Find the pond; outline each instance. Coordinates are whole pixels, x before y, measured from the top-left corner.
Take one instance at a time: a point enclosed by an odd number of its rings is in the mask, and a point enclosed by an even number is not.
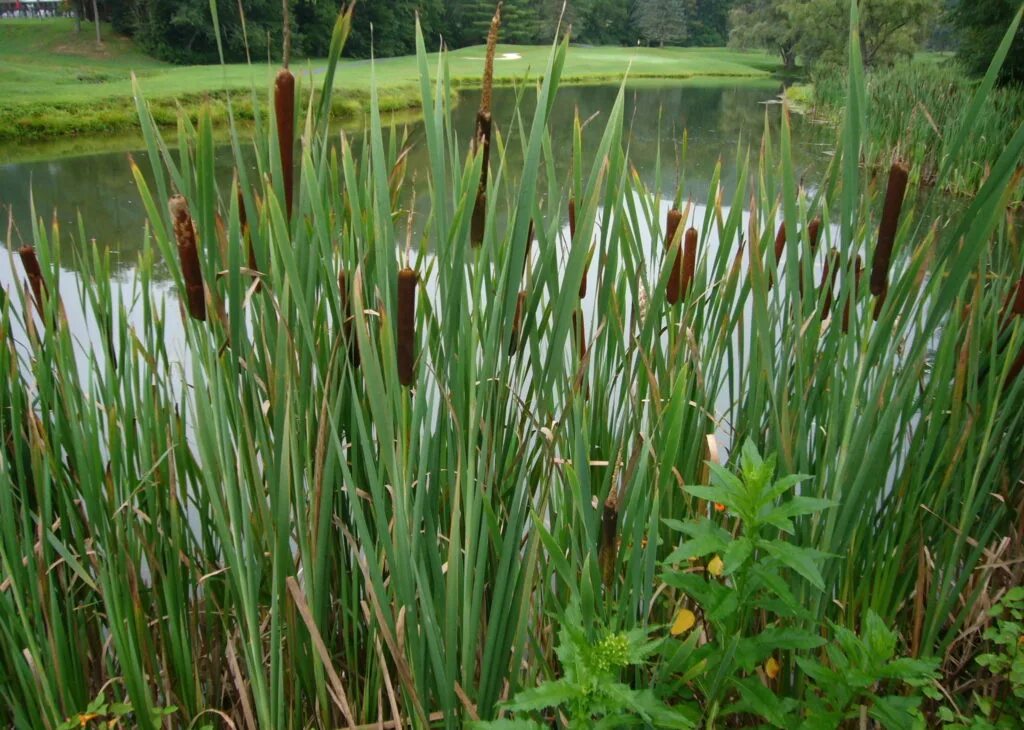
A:
[[[781,107],[776,101],[782,85],[776,81],[739,82],[729,85],[707,81],[687,83],[639,81],[627,86],[625,114],[630,159],[648,185],[654,182],[655,161],[660,154],[666,196],[681,182],[685,197],[700,205],[707,201],[709,184],[717,164],[722,163],[721,181],[726,201],[735,185],[738,156],[749,153],[755,160],[767,115],[771,127],[778,129]],[[86,238],[111,252],[117,276],[129,279],[142,246],[145,216],[129,166],[130,155],[145,172],[150,166],[140,141],[128,141],[120,151],[0,164],[0,210],[4,212],[0,238],[11,250],[31,241],[31,202],[47,223],[55,216],[62,230],[62,266],[74,269],[80,213]],[[595,149],[618,90],[616,86],[564,86],[559,92],[551,123],[556,174],[568,179],[571,162],[573,120],[576,113],[586,122],[585,149]],[[429,207],[426,185],[426,155],[421,124],[406,117],[393,120],[393,130],[408,130],[412,146],[409,165],[410,179],[416,177],[418,207]],[[796,120],[794,152],[799,171],[809,180],[817,179],[827,163],[826,149],[814,141],[821,137]],[[473,127],[480,92],[461,92],[454,114],[455,127],[467,139]],[[497,128],[507,131],[517,95],[511,88],[495,91],[494,105]],[[217,174],[227,189],[234,170],[229,147],[219,159]],[[522,116],[529,121],[533,106],[532,93],[526,93],[521,103]],[[515,165],[520,146],[509,143],[510,164]],[[9,266],[0,267],[3,286],[10,286]],[[357,149],[361,131],[348,129]],[[7,210],[14,212],[8,240]],[[155,275],[169,279],[164,266]]]

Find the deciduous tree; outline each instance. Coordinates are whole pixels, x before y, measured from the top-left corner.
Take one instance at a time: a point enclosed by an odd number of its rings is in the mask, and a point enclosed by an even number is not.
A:
[[[959,32],[960,56],[973,71],[981,74],[987,69],[1015,14],[1020,6],[1019,0],[957,0],[957,5],[952,15],[952,21]],[[1024,23],[1018,31],[1001,73],[1001,81],[1008,82],[1024,83]]]

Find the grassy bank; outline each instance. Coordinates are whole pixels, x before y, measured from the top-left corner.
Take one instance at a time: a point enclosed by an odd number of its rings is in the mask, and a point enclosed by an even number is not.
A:
[[[0,63],[6,71],[0,79],[0,140],[33,141],[72,135],[121,133],[138,128],[130,78],[132,72],[139,78],[159,125],[174,125],[179,109],[195,121],[203,104],[210,104],[211,118],[216,125],[225,121],[225,91],[234,97],[236,112],[243,120],[252,116],[253,94],[261,105],[275,69],[264,63],[177,67],[158,62],[137,51],[129,40],[115,37],[107,27],[104,48],[97,49],[88,26],[77,37],[69,20],[30,21],[21,20],[0,22]],[[771,55],[720,49],[640,49],[611,47],[579,48],[570,48],[564,73],[566,83],[618,81],[628,66],[632,78],[760,78],[772,73],[778,66]],[[382,111],[418,106],[416,59],[412,57],[378,59],[374,69]],[[334,105],[336,118],[361,115],[367,109],[371,76],[371,62],[345,59],[340,64]],[[540,75],[545,64],[546,47],[499,46],[495,72],[496,82],[505,84]],[[449,54],[449,68],[453,87],[478,85],[483,47],[470,47]],[[306,90],[320,86],[325,62],[319,58],[294,62],[295,73]]]
[[[963,111],[976,91],[979,81],[971,78],[955,60],[943,55],[930,54],[890,68],[875,70],[868,75],[867,84],[872,113],[868,116],[869,142],[865,155],[868,164],[877,169],[886,169],[894,151],[914,162],[915,178],[926,184],[936,183],[939,170],[953,151],[948,141],[956,138]],[[942,183],[946,192],[958,195],[973,195],[987,177],[991,162],[1000,153],[1024,119],[1024,89],[1017,87],[996,88],[985,100],[975,124],[975,141],[968,147],[955,151],[956,159],[949,160],[952,172]],[[847,80],[844,73],[829,71],[815,75],[812,86],[794,87],[787,94],[806,112],[835,125],[841,121],[845,109]],[[1019,202],[1024,195],[1024,186],[1019,186],[1014,195]]]

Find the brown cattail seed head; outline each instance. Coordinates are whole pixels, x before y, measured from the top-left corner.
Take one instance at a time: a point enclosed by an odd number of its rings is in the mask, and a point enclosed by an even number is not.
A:
[[[822,221],[820,217],[815,217],[808,225],[808,233],[810,248],[813,253],[819,244]]]
[[[35,249],[31,246],[23,246],[18,252],[36,304],[36,305],[41,316],[44,311],[46,287],[36,253]]]
[[[601,524],[601,537],[599,549],[599,559],[601,566],[604,583],[607,588],[611,585],[617,550],[617,538],[619,514],[617,501],[614,491],[604,503]]]
[[[776,264],[780,261],[784,252],[787,236],[785,222],[783,221],[779,226],[775,240],[775,245],[774,249]]]
[[[205,289],[197,250],[196,235],[187,202],[183,196],[175,195],[169,199],[168,207],[172,220],[186,292],[187,307],[191,317],[200,321],[206,321]]]
[[[682,298],[685,298],[694,279],[699,234],[696,229],[691,227],[686,231],[684,245],[683,268]]]
[[[775,240],[774,249],[776,268],[781,261],[783,255],[787,237],[785,223],[783,220],[779,226]],[[768,290],[770,291],[774,284],[774,274],[770,269],[768,272]]]
[[[295,85],[295,79],[292,73],[287,69],[283,69],[278,72],[275,80],[274,101],[277,126],[279,150],[282,170],[282,180],[285,193],[286,212],[289,222],[291,218],[293,198],[293,176]]]
[[[906,165],[898,161],[891,166],[887,187],[884,207],[881,219],[871,275],[871,294],[881,297],[887,288],[892,253],[908,182],[908,169]]]
[[[518,350],[521,335],[523,314],[526,303],[527,295],[527,291],[520,291],[517,298],[512,331],[509,349],[509,357],[515,355]]]
[[[398,372],[400,383],[405,386],[411,386],[414,379],[415,341],[415,303],[418,274],[410,268],[404,268],[398,274],[397,344],[396,349]]]
[[[471,219],[471,245],[475,247],[482,243],[485,230],[490,145],[492,133],[492,118],[489,111],[482,108],[477,112],[476,123],[476,133],[474,139],[474,149],[480,150],[482,157],[481,177],[479,183]]]
[[[682,299],[682,274],[683,256],[678,250],[672,260],[671,270],[666,288],[666,300],[672,305],[678,304]],[[673,208],[668,211],[666,223],[665,248],[667,252],[671,251],[671,247],[683,218],[682,213],[677,208]]]
[[[577,308],[573,313],[572,318],[572,327],[578,347],[579,357],[581,361],[585,358],[587,350],[583,317],[583,313],[581,309]]]

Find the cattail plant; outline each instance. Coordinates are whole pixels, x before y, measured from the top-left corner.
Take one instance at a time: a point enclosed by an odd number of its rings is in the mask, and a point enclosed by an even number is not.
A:
[[[276,76],[274,91],[274,101],[278,138],[278,143],[281,165],[287,219],[291,220],[293,199],[294,141],[295,79],[289,68],[291,44],[290,21],[287,0],[283,0],[283,67]]]
[[[200,321],[206,321],[205,289],[197,250],[196,233],[187,202],[183,196],[175,195],[170,198],[168,206],[170,212],[186,289],[186,300],[188,311],[191,317]]]
[[[474,152],[482,153],[482,164],[481,175],[471,220],[471,246],[476,247],[482,244],[484,235],[486,219],[487,194],[492,123],[491,107],[493,84],[494,59],[501,19],[501,1],[497,6],[488,32],[480,106],[476,118],[476,126],[474,138]]]
[[[45,298],[47,290],[35,249],[31,246],[23,246],[18,252],[40,316],[44,316]]]
[[[694,279],[699,235],[697,229],[690,227],[685,234],[685,238],[683,260],[683,273],[682,288],[681,295],[684,300]]]
[[[672,305],[677,305],[682,299],[681,292],[683,257],[678,250],[673,258],[671,271],[666,290],[666,300]],[[667,214],[665,241],[666,252],[671,252],[671,247],[683,218],[681,211],[673,207]]]
[[[882,216],[879,228],[877,244],[873,261],[870,284],[872,295],[883,298],[888,286],[888,275],[892,253],[908,181],[908,167],[901,161],[896,161],[891,165]]]
[[[602,514],[599,553],[599,559],[603,580],[606,590],[610,589],[612,582],[617,553],[619,511],[617,495],[614,489],[604,503]]]
[[[344,339],[348,344],[349,352],[349,359],[353,368],[359,368],[361,361],[357,338],[352,335],[352,321],[350,297],[346,273],[344,269],[340,269],[338,276],[338,282],[341,307],[342,327]]]
[[[398,272],[397,342],[396,347],[397,364],[400,383],[405,386],[411,386],[414,379],[415,339],[415,307],[416,289],[418,282],[418,274],[412,269],[407,267]]]

